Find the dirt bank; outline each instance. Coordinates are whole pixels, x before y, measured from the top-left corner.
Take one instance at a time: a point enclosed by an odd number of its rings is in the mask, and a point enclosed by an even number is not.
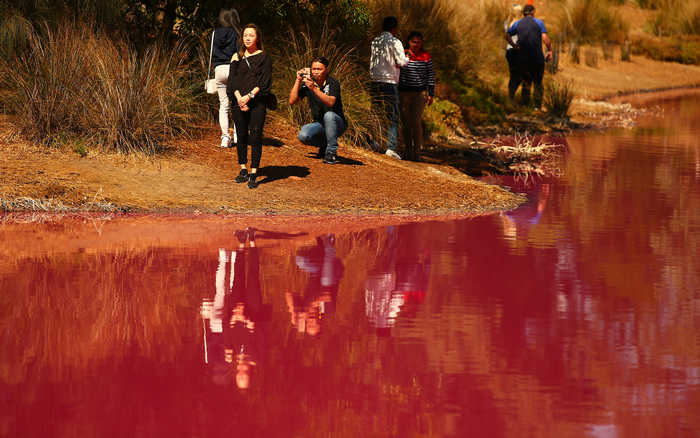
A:
[[[4,157],[0,166],[0,199],[4,210],[48,209],[61,211],[67,209],[167,212],[189,212],[267,214],[389,213],[404,214],[474,213],[514,208],[523,198],[502,188],[477,181],[446,165],[397,161],[380,154],[341,145],[339,165],[325,165],[315,155],[316,150],[299,142],[293,129],[279,122],[268,123],[258,187],[254,190],[232,182],[238,170],[235,149],[218,148],[218,129],[212,125],[203,138],[174,145],[173,151],[157,157],[130,156],[103,154],[91,150],[84,158],[67,147],[53,150],[31,145],[12,133],[11,119],[0,118],[0,153]]]

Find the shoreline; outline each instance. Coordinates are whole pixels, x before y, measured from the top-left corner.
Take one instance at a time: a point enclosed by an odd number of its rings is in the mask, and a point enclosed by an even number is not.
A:
[[[274,145],[266,145],[260,172],[263,180],[274,184],[262,184],[256,191],[232,183],[232,174],[237,169],[233,151],[212,146],[215,139],[210,136],[178,145],[177,152],[155,157],[138,157],[94,152],[83,158],[65,148],[49,150],[25,143],[12,135],[4,135],[0,151],[7,158],[0,166],[0,220],[11,215],[34,214],[112,214],[117,215],[150,214],[160,216],[200,216],[260,218],[347,217],[395,217],[418,216],[424,219],[444,217],[467,217],[513,209],[525,201],[525,197],[502,187],[481,182],[444,163],[396,161],[380,154],[356,147],[341,146],[340,154],[344,164],[326,165],[312,157],[315,148],[297,142],[292,127],[273,122],[266,133]],[[609,100],[636,97],[637,105],[667,96],[676,97],[700,92],[700,86],[689,86],[612,96]],[[1,135],[7,133],[8,121],[6,117],[0,123]]]

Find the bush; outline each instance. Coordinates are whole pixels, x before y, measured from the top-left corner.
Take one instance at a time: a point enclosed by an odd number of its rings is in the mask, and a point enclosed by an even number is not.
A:
[[[45,37],[41,37],[35,32],[31,34],[28,50],[21,56],[0,62],[0,87],[8,91],[8,109],[19,116],[17,120],[24,133],[30,138],[44,144],[57,143],[56,139],[80,137],[90,143],[113,151],[154,153],[176,135],[187,133],[193,119],[202,114],[193,86],[200,81],[193,81],[188,60],[188,46],[183,42],[170,51],[155,44],[138,54],[127,46],[95,33],[80,24],[64,23],[55,30],[45,27]]]
[[[543,99],[543,103],[547,109],[547,113],[556,118],[568,118],[569,110],[574,98],[574,90],[572,81],[559,82],[551,81],[546,83]]]
[[[447,100],[435,98],[433,104],[425,108],[424,119],[426,127],[426,131],[443,141],[447,141],[452,134],[461,133],[463,122],[460,108],[455,104]]]

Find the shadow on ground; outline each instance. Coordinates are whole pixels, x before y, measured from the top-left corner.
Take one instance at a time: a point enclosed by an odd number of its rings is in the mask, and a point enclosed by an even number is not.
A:
[[[336,164],[349,165],[358,165],[365,166],[364,162],[357,160],[345,157],[338,155]],[[308,158],[315,158],[320,160],[324,157],[314,152],[310,152],[305,155]]]
[[[307,177],[310,173],[309,167],[301,166],[289,165],[291,166],[270,166],[262,167],[258,172],[266,178],[259,181],[260,184],[264,184],[279,180],[285,179],[290,177],[303,178]]]

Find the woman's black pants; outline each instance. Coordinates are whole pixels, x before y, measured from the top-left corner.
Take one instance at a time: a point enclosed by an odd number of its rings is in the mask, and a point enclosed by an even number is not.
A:
[[[232,117],[235,124],[238,141],[237,146],[238,164],[247,164],[247,146],[251,144],[251,168],[259,168],[262,152],[262,136],[266,113],[266,106],[260,97],[250,100],[248,107],[249,111],[241,111],[239,107],[235,104],[235,98],[232,104]]]

